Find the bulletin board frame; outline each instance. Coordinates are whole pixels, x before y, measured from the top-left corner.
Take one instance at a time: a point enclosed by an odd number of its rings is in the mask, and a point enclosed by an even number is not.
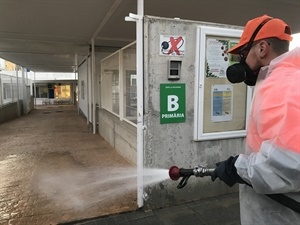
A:
[[[252,87],[247,86],[243,83],[237,84],[231,84],[226,77],[226,70],[229,65],[224,69],[220,68],[219,75],[216,76],[212,73],[208,73],[212,76],[207,79],[208,69],[207,57],[214,58],[212,51],[209,52],[207,48],[207,41],[209,41],[215,37],[225,40],[233,40],[237,42],[242,34],[242,30],[228,28],[204,26],[197,26],[197,33],[196,45],[195,82],[194,115],[194,140],[197,141],[223,139],[245,137],[246,133],[248,118],[250,111],[253,89]],[[244,103],[244,109],[239,112],[239,110],[234,110],[233,105],[237,105],[234,99],[236,99],[240,92],[234,90],[241,89],[240,93],[243,92],[244,97],[242,102]],[[226,115],[216,116],[213,107],[217,108],[222,102],[227,108]],[[243,123],[239,122],[238,126],[233,123],[237,114],[242,112],[242,114],[239,118]],[[217,59],[215,63],[217,65],[215,71],[220,67]],[[215,124],[220,125],[211,130],[209,126],[214,126]],[[222,84],[213,82],[218,80],[222,80]],[[230,53],[228,57],[233,57]],[[219,111],[222,115],[222,110]]]

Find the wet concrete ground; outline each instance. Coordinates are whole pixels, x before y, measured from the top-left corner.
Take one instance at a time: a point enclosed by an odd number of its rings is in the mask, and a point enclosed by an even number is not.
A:
[[[155,209],[151,211],[144,211],[140,209],[135,211],[106,216],[80,221],[74,221],[70,223],[65,223],[60,225],[241,225],[240,221],[239,200],[238,192],[221,196],[207,198],[195,201],[163,208]]]
[[[136,198],[136,190],[131,188],[113,189],[129,181],[100,182],[105,181],[108,172],[117,174],[120,169],[136,169],[125,160],[106,142],[97,134],[92,134],[91,129],[86,123],[86,119],[78,115],[76,106],[42,106],[27,115],[11,121],[0,124],[0,224],[45,225],[64,223],[137,209]],[[131,182],[135,188],[135,178]]]

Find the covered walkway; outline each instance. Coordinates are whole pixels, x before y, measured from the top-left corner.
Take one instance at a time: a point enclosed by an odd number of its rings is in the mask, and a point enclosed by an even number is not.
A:
[[[135,167],[131,165],[125,160],[106,142],[98,135],[92,134],[91,129],[87,124],[86,119],[79,115],[75,106],[46,105],[33,110],[30,114],[11,121],[0,124],[0,224],[41,225],[62,223],[90,218],[127,211],[135,210],[137,206],[136,201],[136,185],[134,176],[123,179],[110,180],[113,177],[118,178],[123,171],[135,171]],[[121,188],[130,179],[132,185]]]

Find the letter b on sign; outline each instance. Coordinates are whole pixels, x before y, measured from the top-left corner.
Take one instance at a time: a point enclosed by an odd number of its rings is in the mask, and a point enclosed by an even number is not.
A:
[[[180,83],[172,84],[168,83],[170,84],[160,84],[160,122],[161,124],[172,123],[178,123],[185,122],[185,114],[186,116],[185,109],[186,105],[185,107],[186,102],[185,97],[185,85],[184,83]]]
[[[174,95],[168,95],[168,110],[169,112],[173,112],[177,110],[178,110],[179,107],[178,100],[179,99],[178,96]]]

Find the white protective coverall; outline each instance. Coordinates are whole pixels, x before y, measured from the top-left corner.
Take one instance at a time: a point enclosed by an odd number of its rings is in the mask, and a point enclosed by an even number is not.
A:
[[[239,176],[253,186],[253,188],[243,184],[240,185],[240,205],[241,221],[243,225],[253,225],[257,224],[266,225],[270,224],[275,225],[279,225],[300,224],[300,214],[295,212],[263,194],[275,194],[282,193],[300,203],[300,49],[299,47],[272,60],[266,71],[264,80],[259,81],[264,71],[261,69],[255,91],[248,123],[246,143],[246,154],[240,154],[235,164]]]

